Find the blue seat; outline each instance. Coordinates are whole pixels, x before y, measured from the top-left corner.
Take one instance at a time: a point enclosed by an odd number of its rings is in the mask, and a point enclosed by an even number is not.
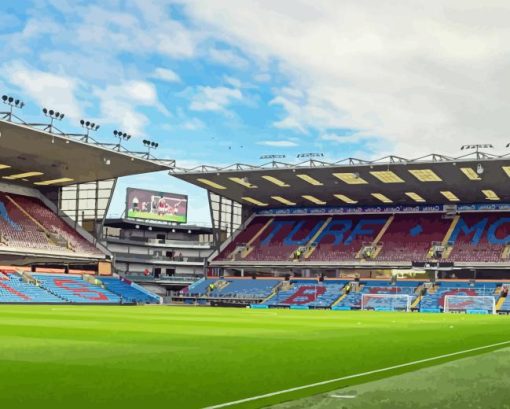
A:
[[[65,275],[37,274],[31,274],[40,284],[44,289],[66,301],[73,303],[102,304],[120,304],[121,300],[119,296],[99,286],[90,283],[84,280],[80,277]]]
[[[24,282],[21,277],[13,274],[8,275],[9,280],[0,280],[0,303],[61,303],[65,302],[64,300],[36,285]]]
[[[114,277],[100,277],[100,280],[110,292],[116,294],[121,297],[122,303],[136,303],[155,304],[159,304],[159,297],[156,295],[149,292],[150,291],[145,292],[140,290],[129,283],[118,278]]]

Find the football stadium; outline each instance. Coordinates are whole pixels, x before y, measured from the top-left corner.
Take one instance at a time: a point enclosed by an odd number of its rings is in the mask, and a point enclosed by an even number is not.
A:
[[[510,198],[506,187],[510,173],[510,159],[476,150],[455,158],[434,154],[414,160],[392,156],[370,162],[352,158],[329,163],[312,158],[295,164],[274,161],[262,166],[237,164],[223,168],[206,166],[190,169],[177,168],[173,161],[127,151],[119,144],[111,146],[36,124],[25,123],[10,115],[0,122],[1,212],[0,280],[2,400],[6,407],[42,406],[47,407],[137,407],[165,403],[178,408],[267,407],[340,407],[434,407],[462,392],[458,407],[474,403],[482,407],[504,406],[510,332],[507,315],[510,310],[508,265],[510,254]],[[200,273],[191,277],[129,277],[102,239],[102,229],[117,178],[131,174],[161,171],[207,189],[212,220],[212,250]],[[141,224],[154,213],[154,220],[186,211],[187,197],[149,191],[127,190],[126,217]],[[467,391],[460,384],[479,383],[481,376],[494,393],[485,397],[478,388]],[[437,395],[423,397],[427,387],[437,389]],[[375,406],[373,399],[378,395],[386,397]],[[128,216],[134,209],[144,216]],[[460,382],[446,385],[445,378]]]
[[[0,31],[4,61],[0,62],[0,403],[1,409],[118,409],[164,408],[181,409],[426,409],[510,409],[510,144],[503,144],[507,126],[506,76],[492,83],[509,63],[498,60],[508,37],[503,3],[493,6],[487,27],[477,19],[486,11],[478,3],[471,8],[438,6],[429,20],[418,20],[431,11],[423,2],[405,17],[406,5],[371,4],[366,10],[361,2],[295,1],[216,2],[123,0],[106,2],[36,1],[20,12],[15,4],[0,10]]]

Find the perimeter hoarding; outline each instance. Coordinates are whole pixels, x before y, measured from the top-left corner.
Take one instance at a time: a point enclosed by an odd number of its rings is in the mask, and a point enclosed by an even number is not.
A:
[[[188,196],[184,195],[133,188],[127,188],[126,211],[127,218],[169,222],[186,223],[187,221]]]

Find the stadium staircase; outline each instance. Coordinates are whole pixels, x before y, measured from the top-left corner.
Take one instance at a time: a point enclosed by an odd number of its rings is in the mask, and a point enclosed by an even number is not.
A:
[[[10,204],[14,207],[17,212],[21,213],[21,217],[14,217],[18,223],[22,220],[19,219],[23,218],[35,225],[37,230],[42,233],[49,244],[54,245],[58,244],[53,240],[52,240],[50,232],[37,220],[33,217],[19,204],[15,201],[11,195],[5,195],[5,199],[10,202]],[[26,223],[24,227],[29,227]],[[10,243],[10,240],[7,241]]]
[[[356,255],[356,259],[376,259],[383,247],[383,243],[380,242],[386,232],[390,227],[395,217],[393,214],[387,220],[382,228],[372,242],[368,246],[364,246],[360,249]],[[368,256],[367,250],[371,251]]]
[[[37,280],[33,277],[31,273],[29,272],[18,271],[18,273],[23,281],[29,284],[38,285]]]
[[[137,286],[133,285],[134,283],[114,277],[101,277],[100,279],[105,288],[109,291],[120,296],[122,304],[130,304],[134,303],[141,304],[159,304],[160,300],[159,296]]]
[[[283,281],[279,283],[272,289],[271,295],[270,293],[266,298],[261,301],[261,305],[267,302],[272,298],[278,294],[278,292],[282,290],[282,289],[287,290],[291,287],[291,285],[289,281]]]
[[[506,260],[508,260],[510,257],[510,245],[506,245],[503,250],[501,255],[501,259]]]
[[[192,293],[197,292],[199,291],[194,291],[197,289],[201,287],[207,281],[206,277],[202,277],[202,278],[197,281],[196,281],[189,286],[188,285],[187,292],[191,294]]]
[[[492,226],[497,226],[497,233],[498,237],[508,237],[510,234],[510,224],[505,222],[508,218],[508,214],[488,213],[482,215],[474,213],[464,213],[461,218],[449,242],[455,241],[454,247],[449,257],[449,260],[460,262],[493,263],[498,263],[502,262],[501,256],[505,248],[505,244],[494,240],[496,232],[490,233]],[[471,227],[471,233],[467,235],[466,230]],[[476,229],[476,237],[472,232]],[[485,231],[487,234],[480,234]]]
[[[275,288],[271,294],[261,301],[261,304],[265,304],[266,303],[274,297],[277,293],[278,292],[276,288]]]
[[[255,234],[248,242],[246,245],[246,250],[241,253],[241,258],[244,259],[254,250],[254,248],[253,244],[264,232],[272,223],[274,220],[274,218],[270,218]]]
[[[331,306],[332,308],[336,306],[342,302],[347,296],[348,294],[344,292]]]
[[[450,241],[450,239],[460,219],[460,215],[456,214],[458,215],[455,215],[447,232],[441,243],[446,249]],[[443,258],[447,258],[447,256],[443,256]]]
[[[424,284],[420,284],[415,290],[414,293],[416,296],[415,300],[413,301],[411,305],[411,309],[416,309],[420,303],[423,298],[422,291],[424,288]]]
[[[502,308],[505,303],[505,302],[508,297],[502,297],[502,296],[497,300],[496,307],[496,311],[499,312]]]
[[[19,196],[15,199],[10,195],[6,195],[6,197],[13,205],[17,207],[19,211],[23,214],[39,228],[39,230],[45,234],[48,240],[57,246],[67,249],[74,252],[75,250],[74,246],[58,231],[51,231],[42,224],[39,220],[44,221],[44,218],[36,217],[30,213],[23,204],[24,197]],[[53,229],[56,226],[49,224]],[[41,216],[38,214],[34,215],[37,216]]]
[[[499,308],[497,308],[497,312],[498,311],[510,312],[510,296],[506,296],[508,297],[500,297],[499,301],[498,299]]]
[[[319,229],[313,236],[306,245],[307,249],[304,253],[303,256],[304,260],[309,259],[317,247],[316,239],[317,241],[317,239],[327,227],[330,223],[332,221],[332,217],[328,217],[323,224]]]
[[[416,309],[420,303],[423,298],[422,294],[421,296],[420,294],[419,297],[418,295],[414,301],[413,301],[411,305],[411,309]]]

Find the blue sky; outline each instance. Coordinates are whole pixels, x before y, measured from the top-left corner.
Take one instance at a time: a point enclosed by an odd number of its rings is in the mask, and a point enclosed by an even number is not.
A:
[[[403,1],[381,6],[375,14],[371,2],[284,0],[275,1],[125,0],[82,1],[60,0],[20,0],[0,3],[0,90],[25,99],[24,119],[40,118],[42,105],[67,113],[61,128],[75,131],[81,117],[102,124],[97,139],[113,142],[112,130],[120,129],[135,136],[125,147],[140,151],[142,138],[159,142],[158,156],[176,159],[178,166],[191,167],[201,164],[261,163],[260,154],[284,154],[293,162],[299,152],[323,152],[328,160],[351,156],[371,158],[391,153],[416,157],[435,151],[442,153],[455,152],[461,142],[473,142],[481,136],[500,145],[506,140],[508,94],[500,91],[510,84],[506,74],[508,35],[502,16],[510,15],[507,5],[499,2],[480,11],[475,1],[452,1],[448,6],[435,3],[418,11]],[[204,222],[209,220],[205,192],[161,173],[121,179],[111,213],[121,214],[127,185],[190,194],[190,222]]]

